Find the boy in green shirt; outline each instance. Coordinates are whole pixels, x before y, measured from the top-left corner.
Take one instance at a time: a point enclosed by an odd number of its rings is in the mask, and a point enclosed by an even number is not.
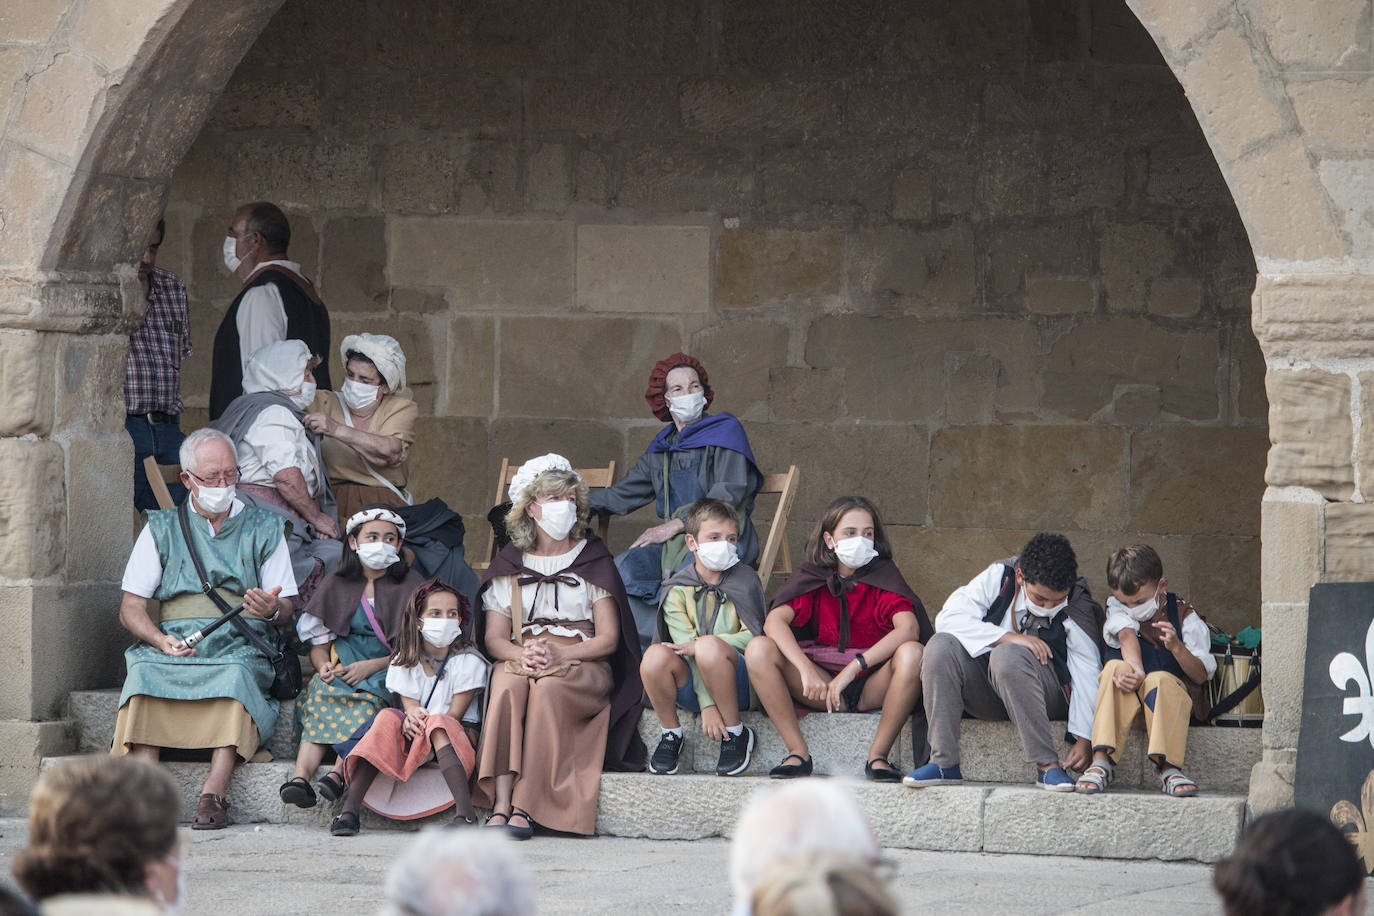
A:
[[[676,708],[701,712],[703,734],[722,745],[716,775],[737,775],[748,769],[755,741],[754,731],[741,723],[740,711],[749,707],[751,694],[742,650],[751,638],[762,633],[765,610],[763,590],[757,572],[738,561],[739,516],[730,503],[704,497],[693,504],[686,516],[686,544],[694,558],[693,564],[678,570],[664,582],[654,644],[644,653],[640,675],[664,733],[648,764],[651,773],[675,775],[684,738]]]

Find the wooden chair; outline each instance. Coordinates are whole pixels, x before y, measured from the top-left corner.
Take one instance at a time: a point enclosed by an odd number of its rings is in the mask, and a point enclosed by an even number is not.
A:
[[[614,482],[615,462],[611,460],[606,467],[575,469],[589,488],[607,488]],[[508,488],[519,468],[518,464],[512,465],[508,459],[503,458],[498,476],[498,482],[492,506],[499,505],[506,501]],[[483,560],[470,564],[474,570],[483,570],[487,568],[495,553],[495,536],[493,531],[489,532],[487,548]],[[598,535],[603,541],[607,540],[609,525],[609,516],[599,518],[597,525]]]
[[[150,455],[144,458],[143,465],[147,479],[160,508],[164,509],[176,507],[168,486],[180,482],[180,474],[182,469],[180,465],[158,465],[154,457]]]
[[[792,571],[792,562],[786,529],[788,518],[799,487],[799,469],[792,464],[786,473],[766,474],[758,495],[778,494],[778,502],[769,524],[768,534],[759,558],[758,574],[766,592],[773,575],[788,576]],[[754,519],[757,526],[758,519],[756,514]]]

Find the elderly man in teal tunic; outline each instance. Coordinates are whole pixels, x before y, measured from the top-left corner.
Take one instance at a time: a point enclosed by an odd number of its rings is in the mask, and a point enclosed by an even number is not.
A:
[[[127,671],[111,753],[132,753],[156,761],[162,748],[212,749],[211,766],[192,824],[193,829],[218,829],[228,824],[225,794],[236,758],[249,759],[272,737],[279,705],[269,694],[274,674],[269,661],[231,624],[222,626],[193,648],[186,648],[182,640],[221,615],[203,591],[174,509],[149,512],[148,521],[137,540],[123,575],[120,621],[139,641],[125,652]],[[244,603],[243,620],[261,636],[267,636],[272,625],[289,622],[297,591],[284,534],[284,519],[278,514],[244,504],[233,496],[239,473],[233,443],[222,433],[207,427],[189,435],[181,447],[182,480],[190,492],[190,529],[210,582],[230,606]],[[160,601],[160,623],[149,616],[148,599]]]

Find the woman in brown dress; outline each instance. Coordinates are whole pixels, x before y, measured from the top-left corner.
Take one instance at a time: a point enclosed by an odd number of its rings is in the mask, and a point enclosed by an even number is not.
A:
[[[639,654],[632,638],[635,633],[623,587],[605,544],[587,532],[588,488],[563,457],[548,455],[523,464],[509,488],[513,506],[505,521],[512,541],[492,562],[479,595],[482,629],[476,640],[494,661],[488,708],[478,754],[477,804],[493,808],[488,826],[505,827],[514,838],[529,838],[536,824],[557,831],[588,835],[594,832],[601,769],[641,769],[646,752],[636,730],[642,688],[638,675]]]

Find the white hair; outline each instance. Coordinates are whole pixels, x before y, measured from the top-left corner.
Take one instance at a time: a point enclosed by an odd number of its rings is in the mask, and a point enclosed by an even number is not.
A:
[[[428,828],[421,832],[415,841],[404,850],[389,872],[384,886],[385,904],[378,916],[534,916],[535,904],[530,872],[511,841],[499,832],[490,830]]]
[[[182,469],[195,474],[200,469],[195,460],[195,452],[200,445],[214,441],[223,442],[235,456],[235,462],[237,463],[236,450],[232,441],[229,436],[219,430],[212,427],[204,427],[189,434],[184,440],[179,449],[179,461]]]
[[[867,861],[876,861],[881,850],[871,828],[849,790],[832,781],[802,780],[775,790],[762,790],[751,796],[738,819],[730,850],[729,871],[732,890],[737,905],[751,900],[760,879],[772,863],[813,850],[845,854]]]

